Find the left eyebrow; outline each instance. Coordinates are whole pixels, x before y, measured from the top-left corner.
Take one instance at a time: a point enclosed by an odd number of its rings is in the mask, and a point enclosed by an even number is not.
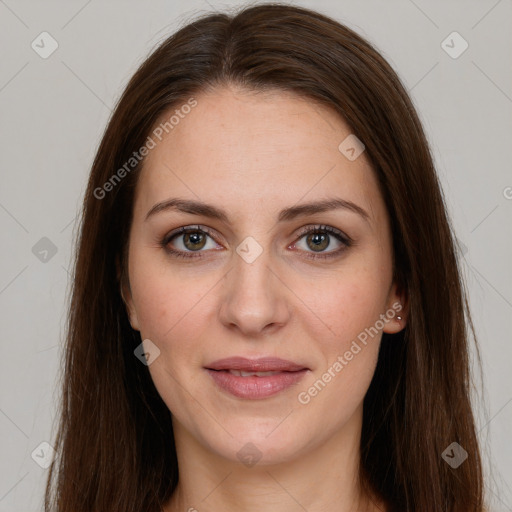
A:
[[[346,209],[361,216],[367,223],[370,219],[369,214],[361,207],[351,201],[339,198],[333,198],[320,201],[312,202],[290,207],[281,211],[278,218],[279,222],[289,221],[301,216],[313,215],[314,214],[337,209]]]
[[[331,198],[324,200],[306,203],[289,207],[284,209],[279,213],[278,222],[288,222],[298,217],[311,215],[337,209],[346,209],[362,217],[365,221],[369,222],[370,218],[369,214],[360,206],[348,200],[337,198]],[[193,200],[185,200],[176,198],[172,198],[155,204],[148,212],[145,220],[160,212],[170,210],[175,210],[190,214],[202,216],[219,220],[229,225],[229,217],[225,210],[209,204]]]

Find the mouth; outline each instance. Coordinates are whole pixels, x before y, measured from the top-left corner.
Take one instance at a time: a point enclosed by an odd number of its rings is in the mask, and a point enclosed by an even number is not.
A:
[[[277,358],[270,358],[250,359],[239,357],[233,357],[216,361],[206,366],[206,370],[220,390],[238,398],[251,399],[261,399],[275,395],[298,383],[310,369],[300,364]]]
[[[253,376],[262,377],[266,377],[278,374],[283,372],[276,371],[256,372],[255,372],[239,370],[233,370],[229,369],[231,370],[213,370],[216,371],[225,371],[232,375],[235,375],[241,377],[248,377]]]

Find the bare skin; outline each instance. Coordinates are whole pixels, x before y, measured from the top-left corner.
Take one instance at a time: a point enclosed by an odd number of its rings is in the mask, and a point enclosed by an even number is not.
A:
[[[129,286],[123,290],[132,326],[161,351],[148,367],[155,386],[172,413],[180,475],[179,486],[164,511],[281,511],[336,512],[385,510],[384,505],[361,494],[358,475],[363,400],[374,373],[382,332],[396,333],[405,327],[405,312],[396,313],[396,304],[403,303],[392,277],[392,242],[388,215],[373,172],[364,152],[352,161],[339,151],[338,146],[351,131],[335,112],[287,92],[255,93],[229,86],[196,97],[197,105],[149,152],[137,186],[129,250]],[[297,362],[309,369],[301,381],[266,399],[236,398],[218,387],[205,367],[214,360],[232,356],[252,358],[271,356]],[[350,208],[339,208],[278,221],[279,212],[288,207],[335,198],[352,202],[367,213],[367,218]],[[172,198],[199,201],[225,210],[227,221],[168,208],[146,217],[154,205]],[[322,243],[300,230],[327,225],[353,240],[348,246],[331,233],[319,230]],[[183,233],[166,240],[169,247],[190,257],[178,258],[167,251],[162,240],[179,227],[196,229],[192,244]],[[249,250],[262,252],[250,263],[237,252],[249,236],[254,240]],[[373,325],[379,331],[363,345],[357,336]],[[309,389],[321,378],[325,385],[315,392]],[[252,446],[254,465],[249,465],[245,456]],[[342,370],[332,365],[342,357]],[[332,257],[311,259],[322,254]]]

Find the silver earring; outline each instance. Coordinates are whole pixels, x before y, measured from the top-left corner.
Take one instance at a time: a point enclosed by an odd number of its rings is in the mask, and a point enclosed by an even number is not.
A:
[[[400,322],[402,319],[402,317],[401,316],[397,316],[397,318]]]

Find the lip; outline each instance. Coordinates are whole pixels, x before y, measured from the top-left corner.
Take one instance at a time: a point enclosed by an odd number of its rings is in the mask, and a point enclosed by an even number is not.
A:
[[[219,388],[238,398],[253,399],[260,399],[272,396],[299,382],[310,369],[300,364],[274,357],[270,357],[255,359],[249,359],[242,357],[230,357],[208,364],[205,368]],[[251,372],[276,372],[275,374],[266,376],[248,376],[244,377],[232,374],[228,370]]]
[[[290,361],[274,357],[266,357],[254,359],[250,359],[243,357],[236,356],[218,360],[205,366],[205,368],[212,370],[236,370],[260,372],[267,371],[273,371],[290,372],[308,369],[306,366]]]

